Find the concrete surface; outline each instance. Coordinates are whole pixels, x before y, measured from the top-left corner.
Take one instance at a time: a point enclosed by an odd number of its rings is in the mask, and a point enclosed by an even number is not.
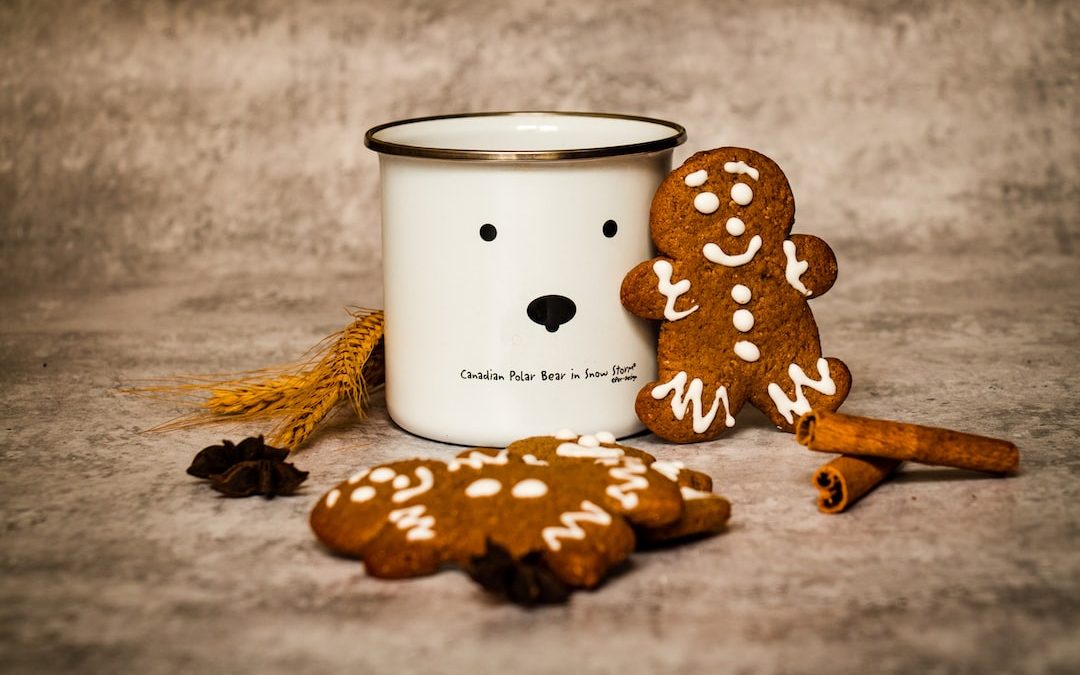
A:
[[[0,4],[0,665],[4,672],[985,672],[1075,672],[1080,669],[1080,470],[1076,409],[1080,347],[1078,15],[1074,3],[685,2],[662,9],[648,2],[281,2],[9,2]],[[181,412],[174,404],[122,395],[117,387],[175,375],[235,371],[291,360],[347,320],[342,306],[380,304],[377,160],[359,144],[365,127],[401,116],[511,107],[614,110],[675,118],[692,136],[677,157],[720,144],[745,144],[770,154],[789,172],[799,209],[797,231],[821,235],[835,247],[842,271],[835,289],[813,305],[827,351],[847,361],[856,380],[845,410],[1012,438],[1021,447],[1024,473],[1008,480],[913,466],[843,516],[818,515],[808,477],[821,460],[746,412],[733,434],[713,443],[674,447],[643,435],[636,445],[709,472],[735,507],[729,533],[682,548],[645,554],[598,592],[576,595],[570,605],[531,612],[492,602],[457,571],[402,583],[368,579],[359,564],[327,555],[308,532],[304,516],[322,491],[363,464],[419,454],[446,456],[454,449],[411,437],[393,427],[378,399],[365,425],[338,418],[295,461],[312,475],[300,496],[270,501],[219,499],[183,471],[201,446],[258,428],[193,429],[161,436],[145,430]]]

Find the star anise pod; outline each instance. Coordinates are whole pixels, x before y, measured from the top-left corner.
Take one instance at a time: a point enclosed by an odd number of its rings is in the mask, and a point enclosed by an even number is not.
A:
[[[307,477],[309,472],[299,470],[291,463],[266,459],[259,459],[240,462],[222,474],[215,474],[210,477],[212,488],[229,497],[246,497],[260,494],[269,500],[275,496],[292,494]]]
[[[187,471],[190,475],[210,480],[212,488],[229,497],[245,497],[261,494],[268,499],[275,496],[293,494],[309,474],[284,461],[289,455],[289,451],[266,445],[262,436],[247,438],[236,444],[224,439],[221,445],[209,446],[200,451],[195,457]]]
[[[197,454],[187,470],[188,474],[201,478],[208,479],[215,474],[223,474],[236,465],[242,462],[257,460],[270,460],[282,462],[288,457],[289,451],[264,444],[264,436],[246,438],[237,445],[228,440],[223,440],[222,445],[207,446]]]
[[[516,561],[505,549],[489,541],[485,553],[472,559],[466,569],[471,578],[488,591],[502,596],[514,603],[526,606],[564,603],[569,599],[570,589],[544,564],[542,552],[532,551]]]

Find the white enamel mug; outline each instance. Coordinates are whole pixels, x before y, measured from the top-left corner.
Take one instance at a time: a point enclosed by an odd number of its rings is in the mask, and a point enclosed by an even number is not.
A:
[[[387,407],[392,420],[409,432],[442,442],[503,447],[516,439],[571,429],[583,434],[603,430],[622,437],[643,429],[633,409],[637,391],[656,376],[655,330],[622,308],[618,295],[624,273],[652,255],[648,224],[652,194],[671,168],[671,151],[687,137],[682,126],[661,120],[610,114],[528,112],[471,114],[412,119],[377,126],[366,132],[365,145],[381,154],[382,208]]]

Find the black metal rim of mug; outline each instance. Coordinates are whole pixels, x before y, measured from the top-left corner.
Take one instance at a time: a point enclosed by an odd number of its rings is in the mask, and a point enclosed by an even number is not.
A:
[[[364,142],[369,149],[385,154],[433,159],[484,161],[550,161],[601,158],[656,152],[676,147],[687,140],[686,129],[677,123],[655,118],[613,113],[556,111],[503,111],[490,112],[448,114],[413,118],[386,123],[373,127],[366,132]],[[662,138],[644,142],[587,148],[578,148],[558,150],[488,150],[457,148],[439,148],[397,143],[381,140],[376,137],[380,132],[389,128],[415,123],[460,118],[493,117],[499,116],[558,116],[602,118],[643,122],[668,127],[672,134]]]

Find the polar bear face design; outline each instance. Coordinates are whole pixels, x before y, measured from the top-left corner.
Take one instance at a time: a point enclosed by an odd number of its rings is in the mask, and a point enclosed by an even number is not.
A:
[[[568,426],[612,428],[622,435],[641,428],[632,414],[634,383],[655,370],[654,332],[621,307],[619,287],[626,269],[652,252],[648,232],[649,203],[671,157],[665,155],[654,162],[581,162],[507,167],[492,163],[440,168],[463,174],[450,190],[442,172],[416,169],[406,195],[390,195],[397,206],[392,217],[384,214],[384,250],[395,252],[384,259],[387,348],[388,400],[394,420],[412,430],[399,411],[422,399],[429,410],[446,404],[447,397],[470,416],[521,415],[536,420],[530,428],[515,427],[506,438]],[[410,385],[408,405],[394,407],[406,393],[395,390],[394,381],[429,382],[430,389]],[[494,438],[470,438],[469,443],[489,444]]]

